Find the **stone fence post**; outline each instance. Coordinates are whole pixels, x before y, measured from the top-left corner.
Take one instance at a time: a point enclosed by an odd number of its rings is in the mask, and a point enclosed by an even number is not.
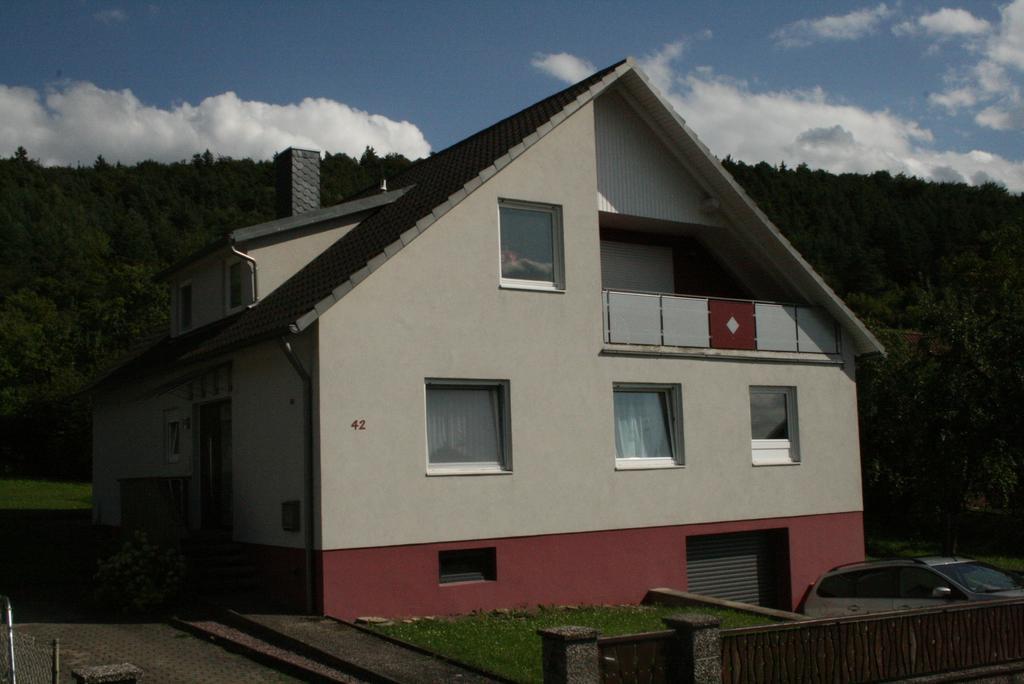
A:
[[[575,626],[566,626],[539,630],[537,634],[542,637],[543,684],[598,684],[600,680],[597,642],[600,632],[591,628]]]
[[[680,655],[682,682],[697,684],[719,684],[721,680],[721,661],[720,620],[710,615],[698,614],[677,614],[662,619],[666,626],[676,632],[677,647]]]

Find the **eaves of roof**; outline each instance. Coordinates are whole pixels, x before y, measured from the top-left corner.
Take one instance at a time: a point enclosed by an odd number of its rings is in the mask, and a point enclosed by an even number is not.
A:
[[[639,69],[632,69],[619,79],[619,86],[624,88],[667,137],[670,149],[675,150],[685,164],[706,185],[705,190],[721,201],[723,210],[752,242],[779,279],[789,283],[809,302],[822,307],[852,335],[857,355],[885,354],[884,346],[792,245],[784,235],[754,202],[655,87]]]
[[[187,358],[203,358],[258,338],[303,330],[355,286],[488,179],[548,133],[632,65],[625,59],[447,148],[408,167],[388,181],[396,188],[413,187],[393,203],[383,207],[360,223],[217,336],[198,346]]]
[[[176,262],[153,276],[156,281],[163,280],[184,267],[201,259],[227,246],[282,233],[328,221],[372,210],[395,201],[411,188],[405,187],[390,191],[377,191],[355,199],[330,206],[241,228],[226,234],[208,245]]]
[[[214,333],[196,338],[190,349],[175,357],[182,362],[197,361],[255,342],[304,330],[353,288],[458,203],[601,92],[619,82],[637,98],[669,138],[673,149],[685,159],[712,195],[721,198],[723,210],[761,246],[777,274],[792,284],[810,301],[824,307],[853,335],[857,354],[884,353],[882,345],[801,256],[755,204],[629,58],[611,66],[431,156],[414,163],[388,181],[396,190],[388,193],[388,202],[372,206],[360,204],[380,195],[364,195],[329,210],[353,212],[379,208],[256,305],[216,326]],[[246,240],[299,226],[279,223],[285,219],[247,228]]]

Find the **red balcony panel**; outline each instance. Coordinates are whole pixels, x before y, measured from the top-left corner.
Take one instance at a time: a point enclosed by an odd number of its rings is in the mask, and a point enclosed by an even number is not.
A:
[[[755,350],[755,330],[754,307],[753,302],[748,302],[710,299],[709,303],[711,348],[730,349]]]

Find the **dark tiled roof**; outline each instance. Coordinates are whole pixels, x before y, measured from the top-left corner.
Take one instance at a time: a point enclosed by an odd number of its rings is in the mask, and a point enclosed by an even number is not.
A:
[[[391,244],[439,205],[591,87],[624,63],[619,62],[441,151],[415,163],[388,180],[389,190],[410,188],[401,198],[380,208],[252,308],[176,338],[161,336],[91,383],[90,390],[139,376],[149,371],[198,360],[238,347],[280,336],[288,332],[290,326]],[[379,192],[372,188],[345,200],[346,202]]]
[[[83,389],[83,393],[88,393],[98,388],[140,377],[155,369],[169,368],[189,354],[196,348],[213,338],[236,321],[243,313],[237,313],[193,331],[171,338],[165,331],[155,334],[142,342],[114,365],[104,371]]]
[[[592,86],[619,66],[620,62],[596,73],[588,78],[527,108],[460,142],[412,165],[388,181],[391,189],[414,186],[398,200],[382,208],[340,239],[254,307],[248,310],[216,335],[200,343],[183,358],[193,359],[285,333],[291,325],[360,269],[440,204]]]

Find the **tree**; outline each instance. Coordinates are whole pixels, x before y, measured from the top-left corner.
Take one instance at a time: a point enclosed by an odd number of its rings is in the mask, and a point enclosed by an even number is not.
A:
[[[948,280],[959,284],[923,294],[917,313],[923,334],[888,335],[889,357],[866,366],[861,376],[861,418],[864,443],[864,471],[869,506],[921,522],[940,520],[944,553],[955,554],[963,512],[973,504],[1007,507],[1024,482],[1024,435],[1019,426],[1019,407],[1024,399],[1024,362],[1017,351],[1024,348],[1024,228],[1019,223],[983,237],[981,251],[947,259],[942,266]]]

